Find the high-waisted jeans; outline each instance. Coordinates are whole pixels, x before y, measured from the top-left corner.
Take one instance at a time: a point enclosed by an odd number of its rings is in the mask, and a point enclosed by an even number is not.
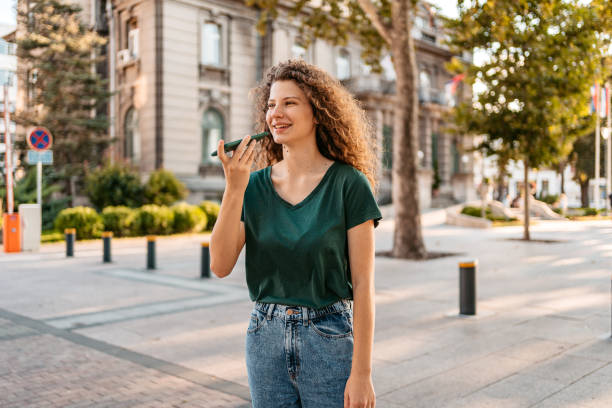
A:
[[[254,408],[343,408],[344,391],[351,369],[353,349],[353,320],[351,301],[342,300],[321,309],[273,304],[256,303],[252,312],[246,339],[246,359],[250,391]]]

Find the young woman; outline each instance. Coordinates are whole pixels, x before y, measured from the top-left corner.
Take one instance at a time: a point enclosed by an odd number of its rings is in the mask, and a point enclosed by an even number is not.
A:
[[[374,326],[374,229],[381,217],[373,192],[377,165],[373,134],[365,113],[343,86],[324,71],[301,60],[290,60],[270,68],[263,83],[254,90],[258,131],[269,131],[272,135],[259,142],[250,143],[247,136],[230,157],[223,152],[223,141],[219,141],[218,150],[226,178],[226,186],[218,219],[213,230],[210,243],[212,271],[221,278],[230,274],[242,248],[246,243],[246,277],[251,299],[255,302],[247,332],[246,353],[248,376],[253,406],[257,408],[335,408],[375,407],[375,397],[371,376],[371,360]],[[250,173],[255,157],[263,169]]]

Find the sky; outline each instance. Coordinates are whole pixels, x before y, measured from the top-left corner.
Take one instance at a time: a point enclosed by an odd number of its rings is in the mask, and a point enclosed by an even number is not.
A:
[[[16,25],[16,19],[15,8],[16,0],[0,0],[0,24]]]

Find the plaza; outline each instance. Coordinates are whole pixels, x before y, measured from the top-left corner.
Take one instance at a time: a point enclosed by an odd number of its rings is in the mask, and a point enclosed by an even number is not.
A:
[[[612,341],[610,337],[612,221],[537,221],[532,227],[533,242],[521,242],[522,226],[472,230],[444,224],[444,212],[439,210],[423,214],[425,242],[429,251],[451,253],[455,255],[418,262],[376,256],[376,324],[373,363],[373,375],[378,407],[604,407],[612,405]],[[13,407],[250,407],[244,352],[245,337],[251,306],[244,277],[244,252],[230,277],[200,279],[200,244],[208,236],[199,234],[158,238],[156,271],[145,270],[146,243],[144,238],[114,239],[111,264],[102,264],[102,241],[78,241],[74,258],[66,258],[64,243],[44,244],[39,253],[0,254],[0,406]],[[458,317],[458,262],[477,258],[477,316]],[[391,207],[383,207],[385,217],[376,231],[376,252],[390,250],[394,225]]]

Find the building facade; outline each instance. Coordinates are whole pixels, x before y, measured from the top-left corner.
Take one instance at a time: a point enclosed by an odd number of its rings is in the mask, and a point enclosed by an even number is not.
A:
[[[297,26],[281,17],[270,25],[267,36],[260,36],[255,29],[259,11],[245,6],[243,0],[109,0],[109,75],[115,95],[110,112],[113,125],[111,132],[118,140],[111,153],[114,160],[129,162],[146,174],[161,166],[172,171],[191,189],[190,202],[202,199],[220,199],[225,184],[220,160],[210,156],[220,138],[230,142],[253,132],[252,113],[248,93],[262,77],[266,69],[276,63],[294,57],[300,57],[336,75],[363,103],[376,127],[381,153],[382,179],[378,198],[381,203],[391,202],[391,151],[393,131],[394,74],[389,56],[383,60],[384,74],[373,74],[360,61],[360,44],[353,42],[344,47],[336,47],[318,40],[306,50],[299,45]],[[466,151],[472,139],[454,136],[445,131],[444,114],[457,98],[471,97],[469,90],[460,83],[454,96],[446,94],[443,87],[452,79],[443,66],[453,56],[442,44],[443,34],[433,13],[423,4],[415,21],[414,33],[419,71],[420,92],[419,145],[421,204],[423,208],[431,206],[432,195],[460,201],[473,197],[472,157]],[[98,0],[90,10],[104,10],[104,0]]]

